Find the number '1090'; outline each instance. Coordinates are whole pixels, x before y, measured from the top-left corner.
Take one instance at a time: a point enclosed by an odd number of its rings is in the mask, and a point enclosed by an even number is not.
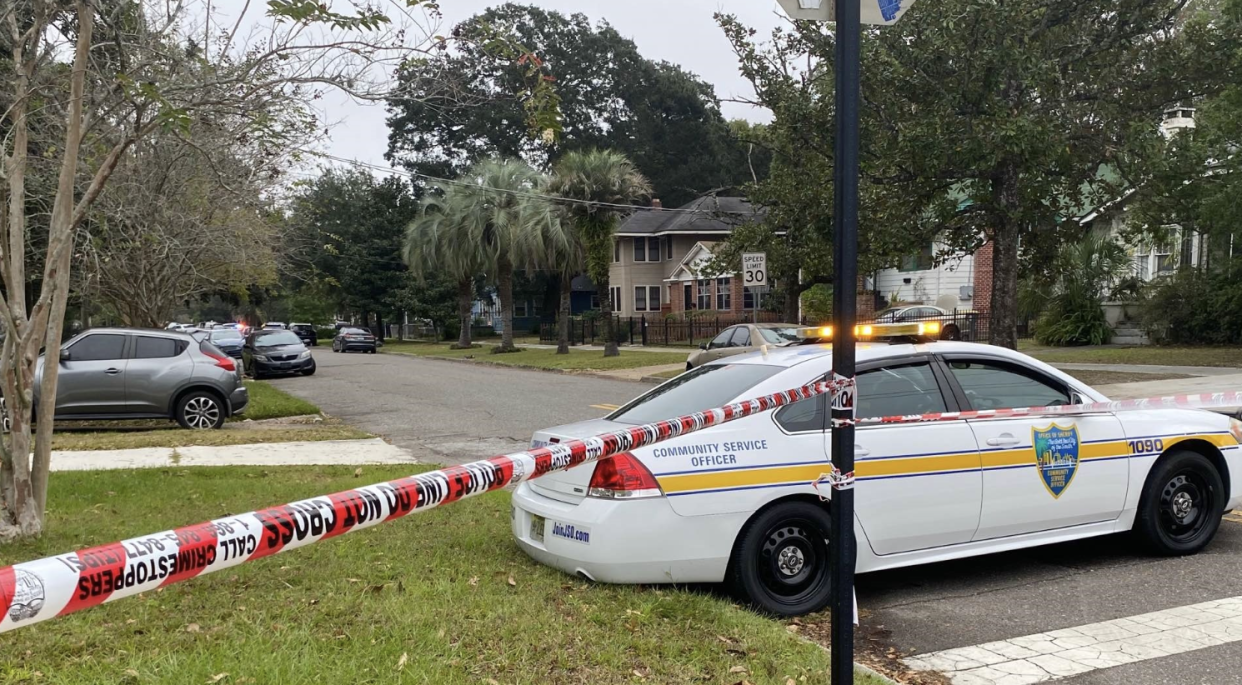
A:
[[[1132,454],[1163,452],[1164,448],[1164,444],[1162,440],[1158,439],[1145,439],[1129,441],[1128,444]]]

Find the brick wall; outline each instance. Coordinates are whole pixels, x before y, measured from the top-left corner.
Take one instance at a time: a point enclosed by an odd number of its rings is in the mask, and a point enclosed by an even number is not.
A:
[[[973,298],[970,304],[971,308],[982,313],[990,312],[992,287],[993,267],[993,246],[992,242],[987,242],[974,253]]]
[[[671,312],[682,312],[686,310],[684,299],[684,288],[682,283],[678,282],[673,284],[669,287],[667,300],[670,305]]]
[[[744,310],[744,282],[743,275],[739,273],[733,275],[730,282],[731,288],[731,310],[736,314],[741,314]]]

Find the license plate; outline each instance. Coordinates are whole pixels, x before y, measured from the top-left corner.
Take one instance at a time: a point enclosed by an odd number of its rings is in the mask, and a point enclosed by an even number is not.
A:
[[[531,516],[530,537],[532,540],[542,542],[544,538],[545,521],[544,517],[532,514]]]

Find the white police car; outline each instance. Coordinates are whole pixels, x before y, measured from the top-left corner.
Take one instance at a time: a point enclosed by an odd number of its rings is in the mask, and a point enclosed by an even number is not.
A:
[[[1129,531],[1159,554],[1191,554],[1203,548],[1214,537],[1224,513],[1242,502],[1242,422],[1202,410],[1161,409],[1078,415],[861,426],[856,430],[856,532],[859,573]],[[828,511],[811,484],[829,468],[826,396],[769,411],[521,484],[513,496],[513,532],[521,548],[538,561],[596,581],[620,583],[725,582],[761,610],[786,616],[819,610],[828,600],[827,548]],[[857,415],[868,417],[1107,401],[1100,393],[1040,361],[1007,349],[966,342],[858,344]],[[831,373],[831,349],[826,344],[764,351],[707,364],[655,388],[605,418],[547,429],[533,435],[536,446],[664,419],[810,383]]]

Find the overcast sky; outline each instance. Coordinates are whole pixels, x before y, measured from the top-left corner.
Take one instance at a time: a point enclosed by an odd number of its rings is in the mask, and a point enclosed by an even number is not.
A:
[[[757,28],[762,36],[784,21],[775,0],[526,0],[525,3],[568,14],[583,13],[593,21],[606,20],[623,35],[634,40],[643,56],[678,64],[713,84],[720,100],[753,94],[747,81],[739,74],[737,61],[724,35],[713,19],[713,13],[720,11],[736,14],[745,24]],[[331,139],[325,151],[333,155],[386,166],[383,156],[387,146],[386,114],[383,105],[357,103],[334,91],[318,103],[325,122],[331,124]],[[503,3],[496,0],[440,0],[444,32],[460,21],[485,9]],[[767,112],[741,104],[723,102],[725,117],[765,121],[769,118]],[[242,4],[242,0],[217,0],[215,8],[226,13]],[[255,7],[262,8],[266,4],[252,1],[249,13],[258,21],[266,21]],[[346,0],[335,0],[341,11],[346,11]]]

